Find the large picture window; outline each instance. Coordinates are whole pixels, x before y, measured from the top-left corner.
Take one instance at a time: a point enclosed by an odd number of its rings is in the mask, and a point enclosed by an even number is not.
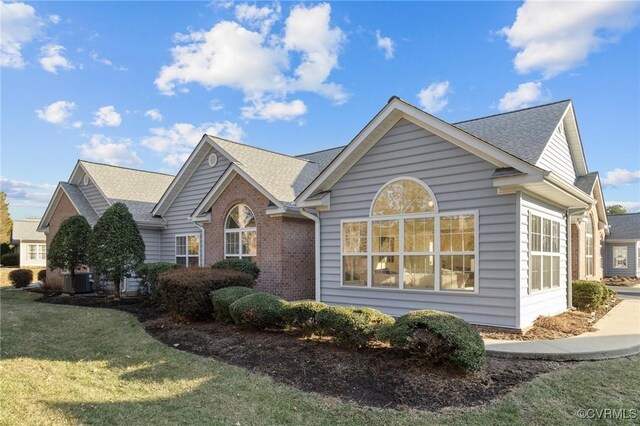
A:
[[[342,285],[347,286],[392,289],[460,291],[474,291],[476,287],[476,248],[477,214],[473,212],[438,214],[436,202],[429,188],[419,181],[409,177],[388,182],[379,192],[373,201],[369,218],[348,220],[343,221],[341,226],[342,266]]]
[[[46,260],[46,244],[27,244],[28,260]]]
[[[613,268],[618,269],[626,269],[627,265],[628,251],[626,246],[613,246]]]
[[[593,222],[589,217],[585,221],[585,228],[586,226],[585,235],[585,252],[586,274],[588,276],[594,276],[594,249],[593,226]]]
[[[254,214],[250,208],[242,203],[233,207],[226,218],[225,225],[225,258],[236,258],[253,260],[257,254],[257,231],[256,222]]]
[[[180,235],[175,237],[175,256],[177,264],[185,266],[198,266],[200,262],[200,238],[198,234],[192,234],[188,235]]]
[[[532,214],[531,213],[529,222],[530,230],[530,270],[529,289],[531,292],[547,289],[555,288],[560,286],[560,222]]]

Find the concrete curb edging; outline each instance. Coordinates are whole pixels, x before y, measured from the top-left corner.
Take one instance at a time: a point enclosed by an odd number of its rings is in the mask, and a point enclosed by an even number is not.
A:
[[[489,356],[506,359],[522,359],[539,360],[562,361],[588,361],[612,359],[640,354],[640,344],[629,347],[602,351],[583,352],[547,353],[523,352],[510,352],[499,350],[495,350],[487,349],[486,353]]]

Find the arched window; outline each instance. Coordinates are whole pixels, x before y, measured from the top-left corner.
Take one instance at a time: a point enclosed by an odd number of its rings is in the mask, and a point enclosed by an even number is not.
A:
[[[372,206],[371,211],[371,216],[392,215],[398,215],[435,212],[436,208],[434,198],[431,192],[426,185],[417,180],[411,179],[403,178],[389,182],[380,190],[375,199]]]
[[[251,260],[257,253],[257,231],[256,222],[254,214],[250,208],[243,204],[238,204],[231,209],[225,221],[225,258],[243,258]]]
[[[453,214],[438,214],[437,202],[430,188],[419,180],[408,177],[393,180],[384,185],[375,196],[371,205],[369,218],[342,220],[342,285],[349,286],[400,289],[470,291],[475,291],[476,230],[477,212],[457,212]]]
[[[586,276],[594,276],[594,249],[593,226],[593,222],[589,216],[585,221],[585,228],[586,226],[585,235],[585,248],[586,270]]]

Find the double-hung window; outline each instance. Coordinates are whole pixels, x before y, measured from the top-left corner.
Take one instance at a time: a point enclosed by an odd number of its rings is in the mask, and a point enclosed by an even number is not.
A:
[[[626,269],[627,267],[628,250],[627,246],[613,246],[613,268],[618,269]]]
[[[530,225],[530,273],[529,288],[530,292],[559,287],[560,285],[560,222],[533,214],[531,214],[529,223]]]
[[[46,244],[28,244],[28,259],[31,260],[46,260]]]
[[[179,235],[175,237],[175,258],[177,264],[185,266],[198,266],[200,262],[200,238],[198,234],[191,234],[187,235]]]
[[[585,252],[586,274],[588,276],[594,276],[594,252],[593,223],[591,219],[587,218],[585,221],[585,228],[586,226],[585,235]]]

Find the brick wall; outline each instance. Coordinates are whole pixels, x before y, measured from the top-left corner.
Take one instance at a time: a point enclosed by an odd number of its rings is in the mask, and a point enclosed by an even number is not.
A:
[[[579,279],[580,273],[580,244],[579,237],[580,231],[577,224],[573,223],[571,225],[571,255],[572,279],[575,280]]]
[[[63,221],[69,217],[79,214],[65,193],[63,192],[59,201],[51,217],[49,225],[49,230],[46,236],[47,251],[48,251],[53,238],[59,229]],[[47,272],[48,276],[62,275],[60,269],[50,270],[50,268]]]
[[[224,223],[228,213],[237,204],[246,204],[253,212],[256,218],[257,236],[257,249],[256,264],[262,270],[256,286],[257,289],[274,294],[289,300],[312,298],[315,292],[314,253],[314,223],[310,220],[268,215],[264,212],[270,205],[270,201],[241,176],[235,176],[214,204],[211,211],[211,223],[204,223],[205,235],[205,264],[210,265],[224,258]]]

